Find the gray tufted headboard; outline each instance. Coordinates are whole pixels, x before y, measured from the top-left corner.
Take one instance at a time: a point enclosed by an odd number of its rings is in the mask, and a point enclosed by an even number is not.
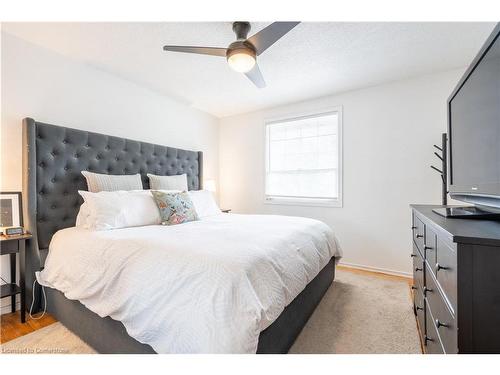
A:
[[[27,228],[33,235],[27,254],[27,262],[31,263],[27,268],[27,276],[33,271],[40,269],[53,234],[58,230],[75,225],[76,217],[82,201],[77,190],[87,190],[86,182],[80,171],[85,170],[98,173],[115,174],[141,174],[144,189],[149,189],[149,182],[146,174],[169,175],[187,174],[189,191],[202,189],[203,156],[201,152],[189,151],[69,128],[41,123],[27,117],[23,122],[23,184],[24,216]]]

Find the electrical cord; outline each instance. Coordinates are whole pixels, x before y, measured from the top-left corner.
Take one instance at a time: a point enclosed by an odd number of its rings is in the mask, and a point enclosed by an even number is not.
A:
[[[44,307],[43,311],[41,315],[35,318],[32,314],[32,310],[34,305],[35,299],[35,285],[37,282],[36,277],[33,283],[32,294],[32,302],[30,307],[29,314],[30,318],[34,320],[38,320],[42,318],[45,315],[47,307],[47,302],[44,286],[40,284],[39,283],[40,287],[41,285],[44,302]]]

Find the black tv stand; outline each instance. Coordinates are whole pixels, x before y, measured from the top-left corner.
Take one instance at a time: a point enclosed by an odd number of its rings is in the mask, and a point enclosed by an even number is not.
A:
[[[500,221],[500,213],[497,213],[486,211],[474,206],[466,206],[462,207],[450,207],[436,208],[431,211],[441,216],[448,218],[466,219],[487,220],[496,220]]]

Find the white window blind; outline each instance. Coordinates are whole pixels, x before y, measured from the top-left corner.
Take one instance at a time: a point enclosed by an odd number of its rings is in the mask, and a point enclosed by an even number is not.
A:
[[[265,192],[267,201],[275,200],[300,201],[314,200],[318,202],[340,202],[341,194],[340,188],[341,170],[340,165],[341,161],[340,110],[297,118],[268,122],[266,126],[266,181]]]

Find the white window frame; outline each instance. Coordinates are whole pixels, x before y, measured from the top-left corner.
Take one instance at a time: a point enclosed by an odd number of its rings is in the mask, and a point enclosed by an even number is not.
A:
[[[308,206],[343,207],[343,116],[342,105],[321,110],[306,111],[277,117],[268,117],[264,119],[264,142],[265,154],[264,177],[264,204],[292,205],[297,206]],[[324,115],[332,114],[333,112],[338,114],[338,177],[338,198],[329,198],[299,197],[295,198],[289,197],[275,197],[266,195],[266,189],[269,158],[269,149],[268,134],[267,130],[269,125],[280,122],[317,117]]]

